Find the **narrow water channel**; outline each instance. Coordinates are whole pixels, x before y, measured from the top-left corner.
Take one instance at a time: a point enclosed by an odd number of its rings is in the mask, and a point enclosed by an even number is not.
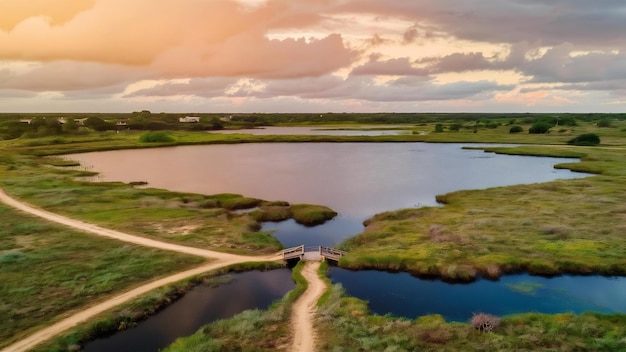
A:
[[[548,278],[524,274],[503,276],[499,281],[481,280],[472,283],[452,284],[436,280],[418,279],[407,273],[392,273],[376,271],[351,271],[339,268],[332,268],[331,279],[333,283],[340,283],[349,295],[367,300],[371,311],[380,315],[388,314],[413,319],[420,316],[432,314],[440,314],[450,321],[468,322],[473,314],[483,312],[500,316],[519,313],[534,312],[551,314],[572,312],[577,313],[588,311],[603,313],[626,313],[626,277],[585,276],[563,276]]]
[[[217,287],[212,287],[205,285],[199,285],[186,294],[182,298],[155,315],[140,323],[135,327],[89,343],[84,346],[84,352],[156,352],[174,342],[177,338],[193,334],[204,325],[220,319],[229,318],[247,309],[265,309],[273,302],[283,297],[286,293],[294,288],[295,284],[291,277],[291,272],[288,268],[264,272],[255,271],[236,274],[232,274],[232,280]]]

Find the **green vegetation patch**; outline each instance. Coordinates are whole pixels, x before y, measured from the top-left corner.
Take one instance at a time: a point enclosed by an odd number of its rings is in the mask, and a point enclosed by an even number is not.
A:
[[[621,195],[626,193],[626,156],[620,148],[599,149],[595,148],[537,147],[513,148],[510,153],[560,155],[585,155],[580,164],[564,164],[569,168],[575,165],[578,171],[594,171],[604,174],[583,179],[563,180],[540,184],[513,186],[474,191],[460,191],[436,197],[446,206],[399,210],[376,215],[366,223],[367,227],[363,233],[345,242],[342,247],[350,253],[339,262],[341,266],[357,269],[405,270],[420,276],[434,276],[455,281],[470,281],[481,275],[496,278],[506,273],[522,271],[542,275],[554,275],[559,273],[626,275],[626,243],[623,239],[623,225],[626,208]]]
[[[211,351],[274,351],[287,349],[290,341],[291,326],[289,321],[291,313],[290,308],[293,303],[307,289],[307,282],[300,273],[304,262],[300,262],[293,270],[293,277],[297,287],[288,293],[281,301],[275,303],[267,310],[249,310],[241,313],[230,319],[217,321],[202,328],[195,334],[188,337],[177,339],[174,343],[164,350],[164,352]]]
[[[329,220],[333,219],[338,214],[330,208],[323,206],[304,204],[291,205],[291,212],[294,220],[298,223],[307,226],[314,226],[322,224]]]
[[[366,302],[346,296],[340,285],[334,285],[326,301],[320,308],[318,320],[319,338],[319,351],[337,351],[336,346],[342,346],[341,351],[537,351],[617,351],[626,349],[626,341],[623,337],[626,333],[626,315],[605,315],[586,313],[581,315],[565,314],[550,315],[538,314],[526,314],[504,317],[494,332],[481,332],[468,323],[456,322],[447,322],[439,315],[422,316],[414,320],[385,316],[370,315]]]
[[[199,258],[135,246],[84,234],[25,215],[0,204],[0,293],[0,326],[0,347],[5,346],[33,331],[59,319],[67,313],[134,285],[197,265],[203,261]]]
[[[109,336],[113,333],[131,328],[165,308],[180,298],[186,293],[198,285],[217,286],[230,281],[232,277],[228,273],[256,270],[271,270],[284,267],[283,263],[271,262],[249,262],[223,268],[169,285],[157,289],[139,298],[100,315],[92,320],[72,329],[56,338],[43,344],[33,351],[40,352],[61,352],[79,350],[81,346],[98,338]]]
[[[167,143],[174,142],[175,140],[171,135],[167,133],[162,131],[157,131],[159,132],[147,132],[140,135],[139,141],[143,143]]]

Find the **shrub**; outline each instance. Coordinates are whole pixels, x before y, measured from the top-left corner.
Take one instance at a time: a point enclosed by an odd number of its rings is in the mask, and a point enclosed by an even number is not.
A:
[[[607,118],[603,118],[605,119],[601,119],[597,124],[598,127],[612,127],[611,120]]]
[[[523,128],[520,126],[515,125],[517,126],[512,126],[509,131],[509,133],[513,134],[515,133],[519,133],[523,132]]]
[[[146,132],[148,133],[143,133],[140,137],[139,141],[143,143],[163,143],[172,142],[176,140],[170,135],[164,132]]]
[[[475,328],[481,332],[492,332],[499,326],[500,322],[500,318],[490,314],[480,313],[478,314],[474,314],[471,320],[471,325]]]
[[[587,133],[578,136],[568,141],[568,144],[572,145],[581,146],[592,146],[599,145],[600,143],[600,137],[593,133]]]
[[[546,122],[537,122],[533,124],[529,130],[530,135],[531,134],[543,134],[548,133],[552,125]]]
[[[435,125],[435,129],[434,131],[439,133],[442,132],[443,132],[443,125],[441,124],[437,124]]]

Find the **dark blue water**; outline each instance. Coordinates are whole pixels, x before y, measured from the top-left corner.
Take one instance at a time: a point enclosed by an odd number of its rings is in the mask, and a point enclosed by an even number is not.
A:
[[[264,272],[255,271],[238,274],[232,274],[232,280],[217,287],[210,287],[206,285],[197,286],[176,302],[157,314],[142,322],[137,326],[104,339],[100,339],[89,343],[85,346],[84,351],[89,352],[108,352],[112,351],[121,352],[155,352],[169,345],[179,337],[191,335],[204,325],[220,319],[229,318],[247,309],[265,309],[274,301],[281,298],[289,291],[293,289],[295,285],[291,277],[291,271],[287,269],[281,269]]]
[[[503,277],[498,281],[481,280],[468,284],[450,284],[435,280],[418,279],[407,273],[393,273],[374,271],[351,271],[339,268],[332,268],[331,279],[333,283],[340,283],[346,290],[348,294],[368,301],[371,312],[381,315],[389,313],[394,315],[413,319],[419,316],[431,314],[442,314],[447,320],[467,322],[474,313],[491,313],[499,316],[518,313],[535,312],[551,314],[569,312],[578,313],[589,311],[604,313],[626,313],[626,277],[580,276],[564,276],[548,278],[526,275],[512,275]]]

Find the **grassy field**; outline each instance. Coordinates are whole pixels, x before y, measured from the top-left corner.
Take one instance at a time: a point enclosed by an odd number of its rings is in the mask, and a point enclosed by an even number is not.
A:
[[[0,347],[6,346],[21,337],[93,302],[151,279],[180,271],[203,262],[200,258],[182,255],[125,244],[110,240],[94,237],[24,215],[0,204],[0,317]]]

